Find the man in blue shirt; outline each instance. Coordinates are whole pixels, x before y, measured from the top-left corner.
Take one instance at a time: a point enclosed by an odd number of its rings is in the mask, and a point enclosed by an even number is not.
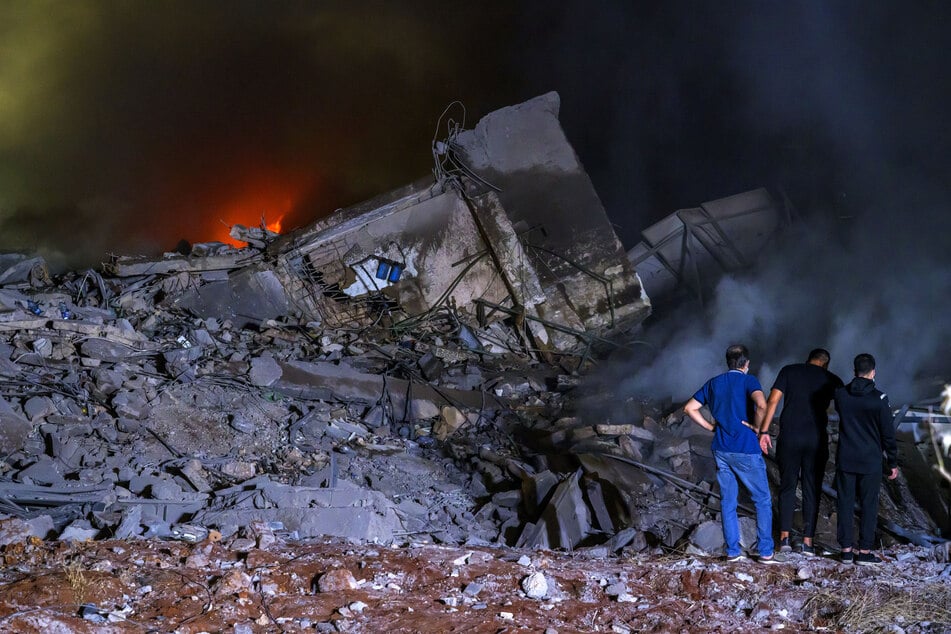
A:
[[[728,371],[707,381],[685,405],[684,412],[697,424],[714,432],[712,448],[717,467],[717,476],[721,497],[721,519],[728,560],[738,561],[744,558],[740,548],[737,512],[738,482],[742,482],[750,493],[756,509],[759,558],[760,563],[779,563],[779,558],[773,552],[771,495],[757,431],[762,428],[767,403],[759,381],[748,373],[750,364],[747,347],[740,345],[731,345],[726,352]],[[708,406],[715,423],[708,422],[699,411],[704,405]]]

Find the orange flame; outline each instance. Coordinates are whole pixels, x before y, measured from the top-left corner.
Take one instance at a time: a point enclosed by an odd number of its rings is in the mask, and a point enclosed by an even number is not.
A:
[[[280,234],[282,226],[282,222],[284,215],[282,214],[278,219],[266,225],[267,230]]]
[[[250,227],[260,227],[264,225],[267,229],[276,233],[281,233],[285,219],[305,195],[306,185],[302,183],[297,183],[261,176],[255,179],[247,179],[242,191],[229,195],[230,199],[216,205],[214,235],[212,239],[239,247],[245,247],[245,242],[233,239],[229,233],[232,225],[239,224]]]

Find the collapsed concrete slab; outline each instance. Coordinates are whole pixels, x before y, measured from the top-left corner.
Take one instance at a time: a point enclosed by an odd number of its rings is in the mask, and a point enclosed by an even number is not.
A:
[[[641,321],[651,307],[590,182],[558,123],[558,94],[552,93],[489,114],[471,131],[454,131],[436,150],[451,156],[457,171],[437,169],[435,182],[426,180],[333,214],[297,232],[274,240],[268,247],[292,301],[303,315],[329,325],[374,323],[385,314],[421,318],[445,306],[453,306],[485,321],[514,317],[524,324],[539,349],[570,350],[588,342],[586,338]]]
[[[16,412],[5,399],[0,398],[0,453],[5,455],[14,452],[22,447],[33,430],[33,426],[30,421],[25,419]]]
[[[172,305],[183,308],[205,317],[213,317],[223,320],[230,320],[239,327],[249,324],[255,324],[287,314],[289,306],[283,285],[274,272],[269,270],[246,269],[239,269],[228,275],[226,280],[209,282],[189,290],[172,300]]]
[[[632,266],[636,268],[646,291],[655,299],[667,296],[681,288],[701,297],[723,273],[735,271],[750,266],[771,238],[791,222],[791,212],[774,201],[765,189],[761,188],[720,199],[703,203],[699,207],[679,210],[641,232],[643,240],[628,251],[628,258]]]
[[[537,522],[526,525],[516,545],[517,547],[540,548],[562,548],[571,549],[578,545],[592,531],[591,516],[588,507],[585,503],[579,483],[582,471],[579,470],[558,485],[552,494],[551,499]]]
[[[0,285],[8,286],[37,287],[49,282],[50,276],[45,259],[38,256],[29,256],[17,253],[5,253],[0,255]]]
[[[346,365],[321,362],[288,361],[277,363],[281,370],[280,378],[269,384],[273,390],[298,398],[320,400],[337,400],[370,404],[383,403],[391,404],[393,415],[399,420],[411,420],[417,418],[433,418],[439,415],[441,407],[456,405],[488,414],[503,407],[494,396],[480,391],[467,391],[443,388],[438,390],[425,383],[413,383],[409,381],[360,372]]]
[[[254,248],[237,250],[220,244],[195,245],[189,254],[167,253],[163,258],[119,257],[104,265],[107,272],[120,277],[184,274],[190,276],[176,289],[165,288],[168,304],[203,317],[230,320],[240,327],[287,315],[327,327],[355,327],[382,323],[404,329],[447,308],[467,316],[467,322],[485,327],[500,320],[511,320],[540,353],[584,351],[600,336],[636,325],[650,313],[650,302],[611,225],[592,184],[559,124],[559,95],[550,93],[486,115],[473,130],[450,129],[448,138],[434,143],[435,176],[332,214],[285,236],[235,225],[231,232]]]
[[[380,493],[359,487],[343,480],[332,488],[295,487],[271,481],[266,478],[258,478],[234,489],[218,491],[212,507],[197,513],[192,522],[208,527],[218,527],[223,534],[233,534],[240,526],[247,526],[256,521],[271,523],[279,522],[285,530],[296,532],[299,537],[333,536],[356,540],[384,543],[393,541],[395,533],[403,528],[393,504]]]

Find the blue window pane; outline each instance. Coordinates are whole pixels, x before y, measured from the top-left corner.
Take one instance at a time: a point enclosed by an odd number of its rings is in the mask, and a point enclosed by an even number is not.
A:
[[[389,274],[389,281],[394,283],[399,280],[402,272],[402,266],[397,264],[393,264]]]
[[[390,265],[386,262],[381,261],[378,265],[376,276],[377,279],[386,280],[390,271]]]

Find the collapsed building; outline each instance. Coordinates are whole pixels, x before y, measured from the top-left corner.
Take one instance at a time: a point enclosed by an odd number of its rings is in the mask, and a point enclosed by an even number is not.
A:
[[[359,327],[396,314],[415,321],[448,305],[478,316],[480,324],[514,316],[524,323],[532,344],[540,353],[573,351],[597,338],[635,325],[649,313],[650,303],[592,185],[558,123],[558,96],[553,93],[489,114],[472,130],[450,129],[448,138],[435,144],[436,166],[433,177],[337,212],[305,228],[270,241],[258,262],[235,270],[241,255],[210,262],[208,257],[167,259],[159,263],[120,257],[108,269],[118,276],[177,271],[202,271],[202,283],[178,302],[198,315],[257,321],[287,313],[329,327]],[[247,238],[246,228],[238,228],[235,237]],[[221,266],[232,273],[209,270]]]
[[[250,245],[242,250],[215,243],[195,245],[189,254],[115,258],[100,272],[69,273],[52,281],[39,260],[9,256],[0,275],[0,382],[3,386],[0,497],[7,543],[27,535],[63,539],[156,537],[199,540],[214,530],[222,536],[336,537],[390,543],[410,540],[612,551],[685,548],[711,553],[719,549],[718,504],[709,435],[669,407],[630,401],[625,420],[590,419],[588,403],[614,398],[610,386],[581,381],[592,350],[634,328],[652,309],[643,286],[690,283],[689,270],[712,260],[724,268],[740,266],[756,257],[749,245],[782,228],[783,214],[762,189],[683,211],[645,233],[645,245],[625,254],[588,177],[558,123],[558,96],[552,93],[487,115],[470,131],[451,124],[445,139],[434,142],[434,176],[334,214],[286,235],[236,225],[231,234]],[[889,537],[936,545],[947,532],[948,486],[908,487],[935,459],[918,419],[902,450],[918,456],[918,475],[895,483],[882,507],[882,528]],[[830,540],[832,506],[826,499],[820,534]],[[745,539],[752,540],[752,524],[744,524]]]

